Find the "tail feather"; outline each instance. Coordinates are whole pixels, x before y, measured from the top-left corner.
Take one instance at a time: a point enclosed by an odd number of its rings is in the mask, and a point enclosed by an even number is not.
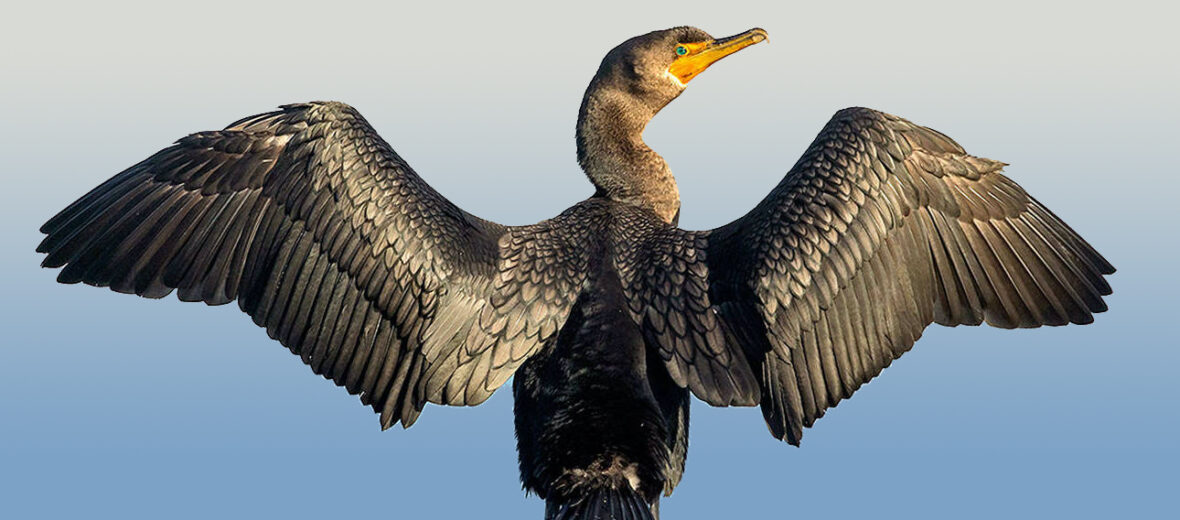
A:
[[[564,501],[551,498],[547,502],[545,520],[656,520],[651,508],[647,503],[636,491],[626,485],[621,487],[607,487],[594,489],[581,498]]]

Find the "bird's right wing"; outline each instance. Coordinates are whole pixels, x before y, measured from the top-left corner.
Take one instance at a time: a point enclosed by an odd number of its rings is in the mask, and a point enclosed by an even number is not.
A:
[[[399,421],[409,427],[427,402],[469,406],[486,400],[526,358],[557,334],[582,281],[584,256],[569,228],[545,222],[533,226],[505,227],[465,214],[422,181],[354,109],[340,103],[308,103],[246,118],[223,130],[192,134],[97,187],[48,221],[38,250],[47,254],[43,266],[64,267],[57,278],[64,283],[82,282],[157,299],[178,288],[181,300],[221,304],[233,301],[316,372],[347,388],[380,413],[383,428]]]
[[[1001,172],[1002,163],[968,155],[959,145],[940,133],[884,113],[860,108],[839,111],[781,182],[755,209],[727,226],[707,232],[664,230],[636,272],[643,274],[632,299],[632,311],[662,355],[674,379],[714,406],[760,404],[773,435],[797,445],[803,430],[908,350],[930,323],[977,325],[984,321],[1003,328],[1086,323],[1107,307],[1101,297],[1111,293],[1104,276],[1115,269],[1073,230]]]

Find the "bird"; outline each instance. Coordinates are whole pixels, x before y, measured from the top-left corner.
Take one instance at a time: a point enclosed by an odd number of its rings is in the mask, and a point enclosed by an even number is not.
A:
[[[346,389],[379,414],[381,428],[413,425],[427,405],[478,406],[511,379],[522,488],[544,500],[546,520],[658,519],[660,498],[671,495],[685,470],[691,398],[716,406],[759,406],[771,436],[797,446],[805,429],[910,349],[930,324],[1025,328],[1090,323],[1105,306],[1114,267],[1075,231],[1002,172],[1005,163],[968,154],[951,137],[884,112],[859,107],[839,110],[780,182],[749,212],[722,227],[703,231],[681,229],[679,189],[668,163],[642,140],[646,124],[712,64],[769,37],[760,27],[720,39],[694,27],[677,27],[633,37],[607,52],[583,96],[575,129],[577,162],[595,189],[593,195],[546,221],[509,227],[466,213],[428,185],[353,107],[337,102],[298,103],[239,120],[221,130],[193,133],[112,177],[46,221],[38,249],[61,283],[82,283],[155,299],[176,292],[180,300],[217,305],[233,303],[318,374]]]

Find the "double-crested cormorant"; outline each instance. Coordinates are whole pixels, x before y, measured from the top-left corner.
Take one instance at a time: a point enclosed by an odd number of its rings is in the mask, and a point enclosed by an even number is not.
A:
[[[745,216],[712,231],[678,229],[679,196],[668,164],[641,140],[645,124],[712,62],[767,38],[760,28],[719,40],[696,28],[678,27],[631,38],[608,53],[585,93],[576,130],[578,162],[596,188],[595,195],[551,219],[529,226],[502,226],[465,213],[429,187],[353,109],[340,103],[300,103],[238,121],[224,130],[192,134],[105,182],[45,223],[39,249],[64,283],[82,282],[158,299],[177,289],[182,300],[221,304],[237,300],[242,310],[313,369],[373,406],[383,427],[412,425],[427,403],[475,406],[513,375],[518,446],[523,485],[547,501],[546,518],[653,518],[660,495],[674,490],[685,464],[690,393],[713,406],[760,406],[772,435],[797,445],[804,429],[910,348],[928,324],[1022,327],[1089,323],[1104,306],[1112,266],[1061,220],[1000,172],[1004,163],[969,155],[948,136],[894,116],[862,108],[840,110],[771,194]]]

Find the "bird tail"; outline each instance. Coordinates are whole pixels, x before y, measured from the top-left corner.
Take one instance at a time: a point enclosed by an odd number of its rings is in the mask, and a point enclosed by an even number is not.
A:
[[[641,495],[629,486],[603,487],[590,490],[582,497],[570,499],[560,499],[551,496],[546,505],[545,520],[653,520],[657,518],[652,509]]]

